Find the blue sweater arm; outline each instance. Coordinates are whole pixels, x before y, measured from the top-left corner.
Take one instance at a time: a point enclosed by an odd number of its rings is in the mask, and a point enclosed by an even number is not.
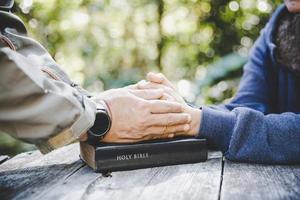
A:
[[[203,114],[199,136],[207,138],[212,146],[217,147],[225,153],[225,157],[230,160],[244,162],[266,163],[273,164],[291,164],[300,163],[300,114],[288,113],[264,115],[262,112],[243,107],[236,108],[230,112],[226,111],[218,110],[208,107],[203,107]]]
[[[199,133],[199,137],[207,138],[210,146],[223,151],[226,158],[234,161],[276,164],[300,164],[300,113],[284,112],[282,113],[278,112],[279,108],[275,98],[279,87],[285,87],[285,85],[280,85],[276,82],[277,72],[271,58],[273,57],[270,44],[271,30],[275,23],[275,18],[283,7],[282,6],[275,12],[274,16],[262,31],[260,36],[256,41],[250,54],[248,62],[244,67],[244,73],[237,93],[231,103],[217,106],[206,107],[202,107],[202,119]]]

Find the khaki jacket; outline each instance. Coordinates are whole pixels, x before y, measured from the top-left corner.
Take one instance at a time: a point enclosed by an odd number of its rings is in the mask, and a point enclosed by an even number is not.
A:
[[[76,141],[80,135],[84,133],[93,125],[95,118],[96,106],[87,93],[78,86],[72,82],[66,74],[51,57],[45,48],[42,47],[39,43],[28,36],[26,29],[22,21],[15,15],[2,9],[0,12],[0,130],[9,134],[14,137],[30,143],[35,143],[42,153],[46,153],[54,149]]]

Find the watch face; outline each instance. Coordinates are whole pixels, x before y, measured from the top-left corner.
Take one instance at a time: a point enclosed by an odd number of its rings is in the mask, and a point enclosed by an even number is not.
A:
[[[110,120],[108,114],[103,110],[98,110],[96,114],[95,122],[93,126],[94,127],[91,127],[90,131],[93,135],[98,137],[102,136],[107,132],[110,127]]]

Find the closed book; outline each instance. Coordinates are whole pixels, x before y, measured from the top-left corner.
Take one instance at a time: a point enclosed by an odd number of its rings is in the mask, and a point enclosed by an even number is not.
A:
[[[106,143],[90,144],[86,142],[80,142],[80,155],[83,160],[97,172],[105,173],[115,171],[131,170],[136,169],[153,167],[182,164],[202,162],[207,160],[207,154],[206,139],[188,138],[179,137],[179,138],[160,140],[153,140],[144,142],[125,144]]]

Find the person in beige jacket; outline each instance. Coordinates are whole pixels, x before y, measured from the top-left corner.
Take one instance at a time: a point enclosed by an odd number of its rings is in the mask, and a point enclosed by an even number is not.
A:
[[[107,142],[134,142],[156,138],[174,137],[174,132],[186,131],[189,129],[190,115],[183,112],[183,107],[177,103],[165,99],[172,98],[159,89],[147,90],[138,90],[135,85],[123,88],[110,90],[93,97],[87,92],[71,81],[67,75],[51,57],[45,48],[36,41],[28,36],[26,29],[22,21],[9,11],[13,4],[13,0],[5,0],[0,2],[0,130],[24,141],[35,144],[43,154],[52,150],[74,142],[79,139],[86,140],[91,129],[96,130],[103,125],[101,119],[96,117],[98,112],[107,113],[108,122],[105,126],[105,130],[97,139]]]

